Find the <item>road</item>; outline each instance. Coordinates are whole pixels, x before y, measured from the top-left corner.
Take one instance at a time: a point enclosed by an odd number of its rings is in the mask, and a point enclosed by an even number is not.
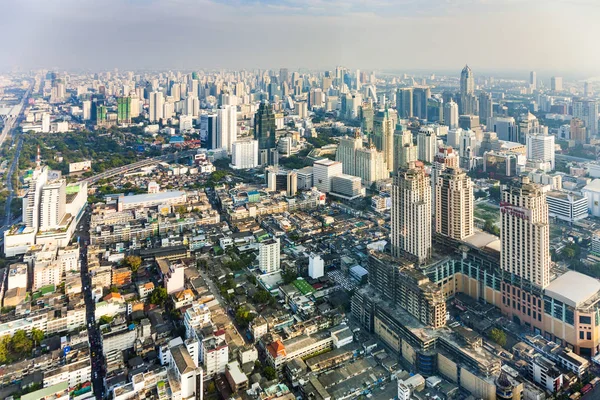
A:
[[[101,338],[101,334],[95,320],[95,302],[92,295],[91,280],[89,273],[87,261],[87,243],[89,243],[89,234],[90,212],[88,207],[80,222],[76,235],[78,235],[80,244],[81,279],[84,290],[84,296],[86,307],[86,320],[88,324],[88,337],[90,345],[92,368],[92,381],[95,398],[100,399],[104,397],[104,386],[105,366]]]
[[[140,161],[120,167],[108,170],[96,175],[82,180],[83,182],[87,182],[88,184],[92,184],[102,179],[124,174],[140,168],[161,162],[173,160],[184,157],[187,157],[197,153],[197,150],[187,150],[189,151],[178,152],[161,156]]]
[[[561,154],[555,154],[555,158],[559,160],[573,161],[578,162],[590,162],[595,161],[597,160],[572,156]]]
[[[6,187],[9,192],[5,206],[5,213],[6,217],[4,222],[4,226],[0,229],[0,233],[2,233],[9,227],[12,220],[11,211],[11,205],[14,195],[14,191],[12,178],[17,168],[20,155],[22,149],[23,141],[23,134],[19,135],[19,136],[15,154],[7,174],[6,177]]]
[[[10,132],[14,127],[15,124],[19,119],[21,117],[24,110],[24,103],[29,97],[31,91],[32,83],[31,81],[27,90],[21,100],[21,101],[17,107],[18,111],[16,116],[11,116],[6,119],[4,127],[0,135],[0,147],[4,142],[4,141]]]

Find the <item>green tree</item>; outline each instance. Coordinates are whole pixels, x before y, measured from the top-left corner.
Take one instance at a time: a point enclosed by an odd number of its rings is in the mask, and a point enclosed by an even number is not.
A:
[[[291,270],[287,270],[283,273],[282,277],[284,281],[285,284],[289,284],[293,282],[293,281],[297,279],[297,274],[295,271]]]
[[[273,379],[277,378],[277,374],[276,370],[272,367],[270,366],[266,366],[263,371],[263,375],[269,380],[273,380]]]
[[[255,315],[248,310],[247,311],[246,307],[242,306],[243,307],[240,307],[236,310],[235,319],[238,324],[241,328],[245,328],[250,324],[248,323],[252,322],[255,317]]]
[[[33,342],[27,335],[25,331],[19,330],[12,336],[11,340],[11,344],[12,350],[16,353],[23,355],[28,355],[31,351],[33,347]]]
[[[478,199],[487,197],[487,193],[486,192],[482,190],[477,190],[479,191],[475,192],[475,199]]]
[[[501,191],[499,186],[494,186],[489,189],[489,195],[491,199],[498,201],[500,201],[501,193]]]
[[[150,304],[158,305],[163,306],[168,297],[167,290],[162,287],[158,287],[153,290],[149,297],[149,300]]]
[[[45,336],[44,332],[42,330],[35,328],[33,328],[31,332],[31,337],[33,341],[36,346],[40,345],[41,341],[43,341]]]
[[[207,392],[210,394],[214,393],[216,391],[216,387],[214,381],[210,381],[207,386]]]
[[[507,342],[507,338],[506,333],[502,330],[497,328],[493,328],[490,332],[489,334],[489,338],[496,343],[501,346],[505,346]]]
[[[5,364],[9,362],[10,362],[10,355],[9,351],[10,343],[11,339],[10,336],[5,336],[1,338],[0,339],[0,364]]]
[[[131,269],[132,272],[136,272],[139,268],[141,265],[142,261],[141,257],[132,255],[129,255],[124,258],[122,262],[122,265]]]
[[[253,297],[253,300],[258,303],[261,304],[267,303],[271,297],[270,293],[268,291],[264,290],[261,289],[256,292]]]
[[[99,324],[101,325],[110,324],[113,320],[114,318],[110,316],[107,315],[103,315],[99,320]]]
[[[565,246],[561,251],[561,255],[563,259],[571,259],[575,257],[575,251],[572,247],[568,246]]]

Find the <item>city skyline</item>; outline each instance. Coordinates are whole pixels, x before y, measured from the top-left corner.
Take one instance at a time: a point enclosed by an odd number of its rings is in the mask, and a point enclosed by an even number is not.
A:
[[[314,0],[308,2],[286,1],[277,3],[269,0],[216,2],[208,0],[197,2],[183,0],[163,2],[138,0],[126,2],[108,1],[101,7],[85,2],[64,1],[58,6],[35,0],[4,4],[6,21],[0,32],[5,37],[17,30],[23,33],[19,40],[7,41],[0,51],[1,69],[42,67],[111,69],[116,68],[266,68],[274,66],[294,66],[317,69],[340,65],[366,69],[448,71],[468,63],[476,71],[483,73],[505,70],[510,72],[536,70],[541,80],[545,75],[570,73],[593,79],[600,60],[594,51],[593,41],[579,39],[600,33],[593,23],[600,10],[592,1],[550,1],[540,8],[540,2],[457,1],[450,4],[432,0],[424,2],[353,1],[347,2]],[[539,35],[547,25],[555,27],[549,34]],[[465,39],[465,25],[473,33]],[[520,57],[507,57],[507,51]],[[551,59],[552,69],[545,67]]]

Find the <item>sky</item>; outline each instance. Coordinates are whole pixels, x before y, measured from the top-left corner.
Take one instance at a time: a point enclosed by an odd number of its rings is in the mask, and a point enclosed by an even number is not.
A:
[[[0,0],[0,68],[43,68],[103,70],[108,69],[212,69],[287,68],[332,69],[337,65],[368,70],[423,71],[458,71],[467,63],[476,71],[521,71],[536,70],[539,74],[581,74],[587,76],[600,76],[600,55],[596,42],[600,35],[600,1],[596,0],[101,0]]]

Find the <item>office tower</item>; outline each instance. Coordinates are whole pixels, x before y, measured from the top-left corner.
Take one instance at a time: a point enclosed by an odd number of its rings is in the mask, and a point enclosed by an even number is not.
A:
[[[356,89],[357,91],[361,89],[361,75],[360,70],[357,69],[356,72]]]
[[[165,101],[163,105],[163,113],[162,117],[165,121],[171,118],[175,115],[175,105],[172,98],[168,96],[168,101]]]
[[[131,107],[132,99],[129,97],[118,97],[117,100],[117,120],[119,124],[127,123],[131,123]]]
[[[446,139],[446,144],[456,149],[459,147],[460,139],[460,134],[461,136],[463,130],[461,128],[457,128],[455,129],[449,129]]]
[[[395,123],[393,118],[388,109],[382,111],[378,111],[374,118],[373,129],[373,141],[377,150],[383,153],[385,163],[388,170],[392,170],[394,163],[393,159],[394,155],[394,147],[393,138]]]
[[[438,182],[438,179],[442,172],[448,168],[459,168],[459,157],[452,147],[446,146],[441,146],[436,149],[434,160],[432,164],[431,171],[432,199],[436,200],[436,186]],[[432,214],[435,214],[436,210],[434,203],[432,206]]]
[[[531,71],[530,73],[530,77],[529,81],[530,87],[532,91],[537,89],[537,75],[535,71]]]
[[[532,283],[537,286],[543,288],[549,284],[550,276],[550,266],[548,208],[545,195],[539,185],[530,182],[529,177],[521,177],[519,182],[513,184],[502,193],[501,210],[501,268],[515,276]]]
[[[410,131],[407,130],[400,133],[394,135],[394,141],[395,151],[393,171],[394,173],[398,171],[399,168],[407,168],[408,164],[411,162],[417,161],[418,157],[417,146],[413,142],[413,137]]]
[[[340,139],[336,153],[336,161],[342,162],[343,173],[356,176],[356,150],[363,148],[363,144],[360,132],[357,128],[353,137],[346,136]]]
[[[91,119],[91,101],[89,100],[84,100],[82,104],[82,118],[85,122],[86,121]]]
[[[66,182],[63,178],[59,180],[45,184],[42,189],[41,193],[40,210],[40,217],[39,230],[49,230],[57,228],[61,223],[65,215],[66,197]]]
[[[479,115],[480,123],[486,125],[490,123],[493,116],[493,106],[492,97],[490,93],[484,92],[479,93]]]
[[[428,100],[431,96],[431,91],[429,87],[417,87],[413,89],[413,116],[422,119],[427,120],[427,104]]]
[[[479,142],[476,137],[475,133],[471,130],[462,130],[459,139],[459,149],[460,163],[462,168],[470,170],[475,167],[475,159],[479,153]]]
[[[599,109],[597,101],[589,99],[575,98],[573,101],[573,117],[582,120],[584,123],[586,128],[588,139],[594,137],[598,134],[598,115]]]
[[[589,97],[593,95],[593,90],[591,86],[590,82],[586,81],[585,83],[584,81],[584,97]]]
[[[449,237],[459,240],[463,240],[474,233],[474,206],[473,185],[471,179],[457,166],[455,167],[446,169],[438,176],[435,189],[435,199],[436,215],[435,220],[436,232]]]
[[[204,148],[209,149],[214,149],[218,148],[217,141],[218,134],[217,131],[217,114],[202,114],[200,117],[200,138]]]
[[[184,104],[185,108],[184,113],[187,115],[197,117],[199,113],[200,104],[197,96],[190,93],[189,92]]]
[[[132,92],[131,97],[130,95],[131,100],[130,107],[130,116],[131,118],[135,118],[139,117],[140,111],[140,102],[139,97],[136,92]]]
[[[246,140],[244,141],[237,141],[232,144],[232,156],[231,167],[235,169],[243,169],[256,168],[258,165],[258,141],[254,140]]]
[[[222,106],[217,111],[217,148],[221,148],[226,149],[229,154],[231,151],[231,146],[237,139],[237,111],[235,106]]]
[[[335,176],[339,176],[343,174],[343,170],[342,163],[338,161],[334,161],[327,159],[321,159],[314,162],[313,167],[313,173],[314,185],[320,192],[327,193],[331,192],[331,178]]]
[[[361,122],[361,127],[364,134],[369,135],[373,133],[374,125],[374,115],[375,113],[372,104],[368,103],[363,103],[363,105],[359,107]]]
[[[296,195],[298,188],[298,175],[297,173],[293,171],[289,171],[287,174],[287,195],[288,197],[292,197]],[[335,180],[335,177],[331,178]]]
[[[164,100],[163,93],[155,91],[150,93],[149,116],[149,120],[152,124],[154,122],[158,122],[163,118]]]
[[[415,162],[411,162],[406,169],[399,170],[398,175],[393,177],[392,194],[391,229],[392,256],[397,257],[408,255],[413,257],[421,264],[431,256],[431,200],[431,186],[429,178],[422,167],[417,167]]]
[[[431,163],[433,162],[436,153],[437,137],[433,128],[426,126],[420,128],[417,138],[418,158],[421,161]]]
[[[587,138],[587,134],[585,125],[582,119],[573,117],[570,122],[570,139],[580,143],[585,143]]]
[[[476,110],[477,106],[476,102],[477,100],[475,96],[475,89],[474,76],[472,71],[468,65],[466,65],[461,72],[460,83],[460,103],[461,107],[460,114],[463,115],[471,115],[476,114]]]
[[[308,110],[307,103],[303,101],[299,101],[294,103],[294,113],[297,114],[300,119],[305,119],[308,115]]]
[[[261,102],[257,111],[254,117],[254,138],[259,142],[259,150],[267,150],[276,148],[276,134],[275,115],[272,106],[266,102]],[[273,160],[261,160],[261,165],[263,164],[274,165]]]
[[[309,98],[309,109],[312,109],[316,107],[319,108],[323,106],[323,96],[324,94],[321,88],[314,88],[310,90],[308,100]]]
[[[280,243],[279,238],[270,238],[259,243],[259,253],[258,257],[259,263],[259,268],[261,272],[265,273],[269,273],[274,272],[280,269]]]
[[[384,160],[384,154],[378,151],[372,143],[369,147],[356,150],[356,176],[360,177],[364,185],[371,185],[375,182],[380,180],[389,178],[389,172],[386,164]]]
[[[398,113],[398,117],[402,119],[409,118],[413,118],[413,88],[398,88],[396,95],[396,108]]]
[[[458,104],[451,99],[450,101],[444,104],[444,109],[443,118],[444,124],[448,126],[450,130],[451,129],[456,129],[458,126],[459,117],[459,113]]]
[[[22,220],[26,227],[31,228],[35,230],[39,228],[40,218],[40,208],[42,189],[47,182],[49,170],[47,166],[41,166],[41,161],[39,148],[38,146],[37,165],[33,172],[28,189],[22,201]]]
[[[174,101],[176,101],[176,102],[181,100],[181,95],[182,89],[181,91],[181,86],[179,83],[175,83],[173,82],[171,86],[170,90],[168,94],[173,97]]]
[[[527,159],[528,161],[532,161],[538,163],[540,162],[544,164],[543,170],[550,171],[554,169],[555,163],[555,139],[554,135],[549,135],[546,133],[541,133],[535,134],[536,133],[527,135],[526,139]]]
[[[558,92],[563,90],[563,81],[562,77],[558,77],[554,76],[556,77],[551,77],[551,89],[552,91],[556,91]]]
[[[50,114],[46,112],[42,114],[42,132],[47,133],[51,132],[50,131]]]
[[[496,133],[499,140],[504,141],[519,142],[519,136],[517,127],[515,121],[514,117],[493,117],[489,129]]]

